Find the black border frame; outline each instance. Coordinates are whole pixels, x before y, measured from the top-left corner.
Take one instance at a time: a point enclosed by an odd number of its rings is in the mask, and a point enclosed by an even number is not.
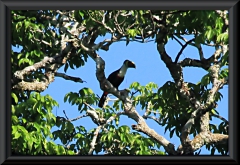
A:
[[[237,90],[237,57],[239,57],[237,44],[239,44],[237,36],[239,28],[238,22],[239,0],[220,0],[216,1],[212,0],[196,0],[192,1],[182,0],[142,1],[135,2],[134,0],[122,1],[117,0],[113,1],[109,0],[99,1],[101,0],[75,1],[71,0],[67,1],[43,0],[36,1],[18,0],[0,0],[0,79],[1,77],[0,86],[0,163],[8,164],[12,163],[16,164],[20,163],[29,164],[56,163],[58,164],[83,163],[87,161],[110,161],[116,163],[123,163],[119,161],[125,161],[130,162],[130,160],[140,163],[146,163],[142,160],[148,160],[147,164],[154,161],[157,163],[180,162],[188,164],[197,163],[206,163],[204,162],[223,164],[228,163],[237,164],[238,160],[237,156],[238,150],[237,125],[237,92],[232,92]],[[167,10],[176,9],[200,10],[227,9],[230,13],[229,21],[230,25],[229,30],[230,57],[229,74],[229,121],[230,125],[229,130],[230,134],[229,139],[229,150],[230,156],[180,156],[182,157],[177,156],[173,157],[169,156],[165,157],[163,156],[159,157],[135,156],[103,156],[105,157],[97,156],[48,156],[44,157],[30,156],[23,156],[19,157],[15,156],[11,156],[10,138],[11,134],[11,130],[10,123],[11,119],[10,96],[10,74],[6,74],[10,72],[11,31],[10,16],[10,10],[23,10],[28,9],[32,10],[47,9],[67,9],[65,8],[72,9],[132,9],[162,9]]]

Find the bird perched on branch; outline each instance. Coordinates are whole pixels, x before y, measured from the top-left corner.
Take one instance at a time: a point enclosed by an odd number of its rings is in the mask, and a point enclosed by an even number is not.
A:
[[[118,90],[119,85],[123,82],[125,76],[128,68],[136,68],[136,64],[135,66],[134,62],[127,60],[126,59],[120,69],[117,70],[113,72],[108,76],[107,80]],[[103,106],[105,101],[108,94],[108,92],[104,91],[99,101],[98,107],[99,106],[101,109]]]

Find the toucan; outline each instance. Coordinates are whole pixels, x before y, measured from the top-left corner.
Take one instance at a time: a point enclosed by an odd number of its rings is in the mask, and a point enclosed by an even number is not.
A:
[[[124,78],[128,68],[136,68],[136,67],[135,63],[129,60],[125,60],[123,63],[123,64],[120,69],[117,70],[113,72],[108,76],[107,80],[118,90],[119,85],[123,82]],[[108,94],[108,92],[104,91],[99,101],[98,106],[98,107],[102,108],[106,99],[106,98]]]

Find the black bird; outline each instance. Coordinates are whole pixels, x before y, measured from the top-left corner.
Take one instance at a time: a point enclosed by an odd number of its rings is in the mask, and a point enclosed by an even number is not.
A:
[[[134,62],[127,60],[126,59],[120,69],[117,70],[113,72],[108,76],[107,80],[118,90],[119,85],[123,82],[124,78],[128,68],[136,68],[136,64],[135,66]],[[104,91],[99,101],[98,107],[99,106],[101,109],[103,106],[105,101],[108,94],[108,92]]]

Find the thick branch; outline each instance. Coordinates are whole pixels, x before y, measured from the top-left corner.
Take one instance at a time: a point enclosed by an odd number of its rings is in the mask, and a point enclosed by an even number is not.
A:
[[[218,64],[215,64],[210,67],[210,73],[212,78],[213,84],[213,86],[208,95],[207,100],[205,104],[198,108],[192,113],[191,117],[187,122],[184,127],[183,127],[181,136],[181,140],[184,140],[185,136],[190,133],[191,128],[194,123],[195,118],[197,117],[201,117],[203,122],[201,128],[202,131],[207,131],[208,129],[208,123],[207,125],[209,118],[208,113],[205,112],[207,112],[213,108],[215,104],[214,103],[214,98],[217,91],[223,86],[225,82],[218,79],[219,70],[220,68]],[[207,115],[208,116],[203,116],[203,115]]]
[[[25,90],[33,91],[37,91],[41,92],[45,90],[48,86],[50,83],[50,81],[42,82],[35,81],[31,82],[28,82],[22,81],[18,83],[12,87],[12,89]]]
[[[58,55],[54,57],[46,57],[48,56],[44,57],[44,59],[42,61],[38,62],[31,66],[29,66],[20,71],[16,71],[14,74],[14,76],[18,79],[23,80],[25,75],[28,75],[35,71],[36,71],[41,68],[45,68],[47,64],[54,64],[52,63],[56,62],[56,58],[60,57],[62,55]]]
[[[183,154],[187,155],[194,152],[195,151],[199,149],[204,145],[209,144],[228,144],[228,140],[229,136],[227,135],[215,133],[213,133],[206,131],[208,132],[202,132],[194,137],[194,138],[189,144],[189,145],[184,148],[181,144],[178,148],[178,150],[179,154]]]
[[[201,132],[205,132],[209,131],[209,112],[206,112],[205,114],[200,117],[200,128]]]
[[[189,58],[185,58],[185,59],[177,63],[183,67],[187,67],[185,66],[192,67],[199,67],[204,69],[207,70],[210,68],[211,64],[212,63],[221,56],[221,49],[216,50],[215,52],[210,58],[206,59],[203,58],[202,60],[193,59]]]
[[[137,122],[137,125],[132,125],[132,129],[142,132],[147,135],[153,138],[154,139],[163,146],[167,153],[168,153],[171,155],[175,155],[176,153],[174,146],[174,145],[167,140],[162,136],[160,135],[154,130],[150,128],[149,127],[146,123],[142,116],[139,115],[132,103],[132,101],[127,98],[125,102],[124,103],[124,110],[126,114],[129,118],[131,118]]]

